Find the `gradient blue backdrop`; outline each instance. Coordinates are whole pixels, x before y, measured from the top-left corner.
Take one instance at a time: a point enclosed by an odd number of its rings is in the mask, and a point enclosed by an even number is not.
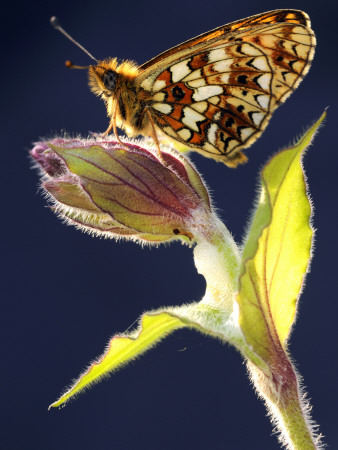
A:
[[[258,1],[183,0],[113,1],[13,1],[2,6],[2,46],[1,139],[5,140],[0,152],[1,162],[2,235],[1,246],[2,307],[1,320],[1,448],[5,450],[127,450],[131,449],[172,450],[279,449],[263,407],[249,384],[241,358],[234,349],[190,331],[178,331],[143,357],[95,387],[62,410],[47,411],[48,406],[91,360],[100,354],[112,333],[126,330],[142,312],[148,309],[201,299],[205,284],[194,268],[191,249],[177,244],[157,249],[142,249],[134,244],[95,239],[61,223],[46,207],[45,201],[37,191],[38,174],[31,170],[27,154],[32,142],[41,137],[49,137],[63,130],[73,132],[104,131],[108,124],[103,103],[90,93],[85,72],[65,70],[64,59],[70,59],[79,64],[90,64],[88,57],[50,27],[49,16],[57,14],[66,29],[98,58],[113,56],[133,59],[140,63],[189,38],[231,21],[276,8],[298,8],[309,13],[319,41],[312,68],[299,88],[275,114],[263,137],[248,150],[249,164],[234,171],[194,153],[192,158],[212,190],[214,201],[228,227],[240,243],[253,204],[258,171],[270,155],[293,140],[329,106],[328,118],[305,160],[311,194],[315,206],[316,252],[300,303],[299,315],[291,340],[291,351],[314,405],[313,414],[332,449],[338,448],[337,409],[338,380],[337,240],[337,7],[330,0]]]

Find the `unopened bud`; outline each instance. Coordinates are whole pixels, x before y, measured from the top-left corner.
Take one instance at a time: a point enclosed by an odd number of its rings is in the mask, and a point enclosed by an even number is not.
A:
[[[99,140],[59,139],[37,143],[31,152],[32,157],[42,170],[43,179],[42,186],[47,192],[54,203],[56,211],[70,223],[79,226],[88,231],[112,237],[124,237],[151,242],[160,242],[180,238],[187,240],[193,240],[196,233],[207,233],[212,213],[208,191],[196,170],[188,160],[169,149],[162,151],[160,161],[151,149],[132,143],[121,144],[114,140]]]

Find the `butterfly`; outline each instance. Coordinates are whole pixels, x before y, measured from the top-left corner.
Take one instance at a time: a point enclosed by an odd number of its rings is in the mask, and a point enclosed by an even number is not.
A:
[[[153,137],[159,147],[157,136],[166,136],[205,156],[222,162],[231,168],[248,161],[242,149],[250,146],[263,132],[273,112],[297,87],[308,71],[313,58],[316,41],[307,13],[296,10],[275,10],[230,23],[198,36],[166,51],[140,66],[128,60],[119,63],[116,58],[108,58],[89,66],[89,85],[92,91],[104,100],[110,121],[106,134],[113,130],[117,136],[116,127],[124,129],[128,136],[144,135]]]

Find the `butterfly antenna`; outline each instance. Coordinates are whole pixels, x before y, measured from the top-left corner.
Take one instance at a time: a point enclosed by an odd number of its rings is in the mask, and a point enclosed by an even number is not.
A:
[[[61,26],[59,21],[57,17],[53,16],[50,20],[52,27],[60,32],[68,39],[77,46],[92,59],[96,62],[98,62],[98,61],[93,55],[66,32]],[[76,66],[72,65],[69,61],[66,64],[67,67],[72,68],[84,68],[86,67]]]

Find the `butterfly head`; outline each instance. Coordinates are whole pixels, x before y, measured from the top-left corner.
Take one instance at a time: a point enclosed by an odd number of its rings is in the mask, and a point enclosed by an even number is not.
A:
[[[93,65],[89,66],[89,85],[93,93],[104,99],[111,97],[116,91],[118,84],[118,75],[116,70],[118,65],[116,59],[109,60],[99,61],[97,65]]]
[[[110,97],[114,96],[119,89],[124,88],[124,84],[128,82],[128,80],[133,80],[139,72],[136,65],[129,61],[125,61],[118,65],[116,58],[111,58],[103,61],[99,61],[97,65],[93,65],[89,66],[89,85],[93,93],[106,100]]]

